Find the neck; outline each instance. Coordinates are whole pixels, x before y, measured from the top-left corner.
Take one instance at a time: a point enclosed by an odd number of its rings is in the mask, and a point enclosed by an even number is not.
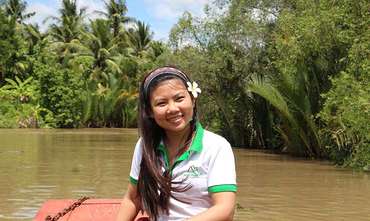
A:
[[[181,146],[186,140],[189,136],[191,132],[191,128],[189,123],[188,126],[182,131],[178,132],[166,131],[166,142],[168,146],[168,148],[177,147]]]

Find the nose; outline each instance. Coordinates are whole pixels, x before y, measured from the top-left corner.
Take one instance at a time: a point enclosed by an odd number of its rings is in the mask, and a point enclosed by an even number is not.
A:
[[[175,102],[171,101],[168,103],[168,106],[167,113],[175,113],[179,111],[179,109]]]

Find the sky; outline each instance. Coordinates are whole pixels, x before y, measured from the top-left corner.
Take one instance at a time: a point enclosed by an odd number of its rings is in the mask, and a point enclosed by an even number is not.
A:
[[[196,16],[201,16],[204,14],[203,10],[205,5],[212,0],[126,0],[126,4],[128,8],[128,16],[133,17],[144,22],[150,26],[150,28],[154,33],[154,39],[166,41],[171,28],[177,22],[179,17],[187,10]],[[36,15],[31,18],[26,22],[31,23],[38,23],[42,30],[45,30],[47,25],[42,22],[49,16],[58,16],[58,10],[61,4],[61,0],[25,0],[27,4],[27,12],[36,12]],[[89,18],[95,18],[99,16],[93,12],[97,10],[104,11],[104,5],[103,0],[77,0],[79,7],[87,7],[87,11]]]

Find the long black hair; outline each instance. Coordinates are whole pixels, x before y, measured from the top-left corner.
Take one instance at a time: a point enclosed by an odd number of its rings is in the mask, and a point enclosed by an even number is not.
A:
[[[139,99],[139,123],[139,133],[141,137],[143,146],[142,157],[138,182],[138,194],[141,201],[142,207],[154,221],[156,221],[159,213],[159,208],[162,212],[169,213],[169,201],[172,194],[171,192],[183,192],[192,187],[189,186],[173,185],[171,184],[180,184],[183,182],[173,182],[173,178],[168,168],[163,174],[162,167],[163,167],[160,154],[157,148],[164,137],[164,130],[157,124],[152,116],[152,112],[150,100],[150,94],[161,82],[172,79],[179,79],[187,86],[186,82],[190,82],[190,78],[183,72],[174,67],[166,66],[149,72],[143,80],[140,86]],[[191,134],[195,133],[196,113],[196,104],[194,103],[193,117],[190,122]],[[196,101],[190,92],[191,98]]]

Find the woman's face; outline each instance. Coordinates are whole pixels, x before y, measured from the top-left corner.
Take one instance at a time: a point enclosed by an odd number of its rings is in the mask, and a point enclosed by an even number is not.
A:
[[[166,80],[158,84],[152,91],[150,96],[150,100],[152,111],[152,116],[158,125],[166,131],[166,133],[180,133],[185,131],[189,128],[189,123],[192,119],[193,115],[193,106],[194,104],[192,98],[188,92],[186,87],[181,80],[177,79],[169,79],[171,80]]]

